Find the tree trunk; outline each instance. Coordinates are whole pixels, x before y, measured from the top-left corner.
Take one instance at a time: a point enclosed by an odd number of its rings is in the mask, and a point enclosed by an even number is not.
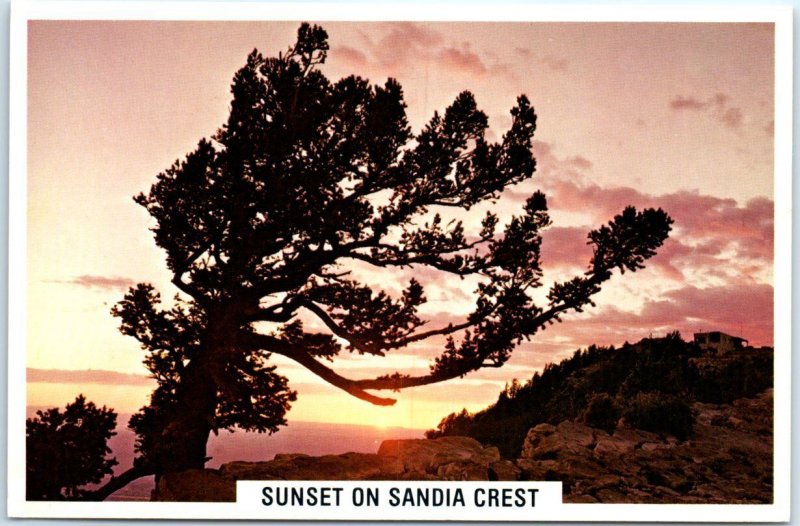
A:
[[[217,387],[212,374],[212,361],[209,356],[199,356],[190,362],[181,380],[177,409],[173,419],[166,427],[162,435],[163,443],[159,445],[158,471],[162,473],[183,471],[189,469],[202,469],[206,461],[206,447],[216,410],[217,400]]]
[[[218,387],[216,378],[226,366],[231,346],[231,337],[240,325],[241,308],[238,301],[229,300],[224,303],[207,310],[208,320],[203,338],[203,346],[187,365],[180,379],[176,412],[162,434],[157,470],[158,474],[204,468],[207,459],[206,447],[216,414],[218,401],[217,396]]]

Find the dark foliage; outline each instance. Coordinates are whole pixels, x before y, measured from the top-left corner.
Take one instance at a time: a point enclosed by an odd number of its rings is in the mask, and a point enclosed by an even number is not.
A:
[[[418,134],[411,133],[402,88],[393,78],[379,86],[355,75],[333,82],[320,71],[330,49],[323,28],[301,24],[295,45],[271,59],[254,50],[233,79],[229,120],[211,137],[159,175],[149,191],[134,198],[154,219],[153,233],[181,295],[172,308],[162,310],[158,293],[149,285],[135,286],[114,309],[123,333],[138,339],[147,354],[146,365],[159,383],[150,403],[129,423],[139,436],[137,464],[159,472],[203,467],[208,433],[235,427],[262,432],[276,432],[296,395],[269,362],[273,353],[289,358],[345,392],[374,404],[389,405],[395,401],[368,391],[403,389],[457,378],[483,367],[502,367],[516,346],[568,312],[584,309],[615,269],[635,272],[664,243],[673,222],[663,210],[628,208],[586,237],[594,252],[584,274],[552,287],[544,304],[535,303],[532,292],[541,285],[540,234],[550,223],[545,195],[535,191],[504,226],[492,212],[485,215],[479,232],[467,232],[457,215],[498,196],[508,187],[532,177],[536,164],[530,150],[537,120],[529,98],[521,94],[510,111],[511,126],[497,143],[486,140],[488,120],[469,91],[462,91],[442,113],[436,112]],[[380,291],[375,284],[358,282],[347,270],[352,261],[380,268],[426,268],[451,276],[479,278],[473,311],[460,323],[429,329],[417,310],[426,300],[422,285],[412,279],[397,298]],[[447,336],[447,343],[426,374],[414,377],[397,372],[370,379],[346,379],[329,366],[343,351],[379,356],[433,336]],[[311,332],[298,320],[302,316],[316,316],[326,331]]]
[[[738,398],[751,397],[773,385],[773,354],[771,350],[749,348],[718,356],[710,351],[701,351],[695,344],[684,342],[676,332],[664,338],[643,340],[635,344],[626,344],[619,348],[590,346],[557,364],[550,364],[522,385],[515,382],[501,392],[495,404],[473,415],[465,411],[445,417],[435,429],[425,434],[430,438],[447,435],[467,435],[487,444],[496,445],[504,456],[512,459],[518,455],[527,432],[534,425],[544,422],[556,424],[562,421],[580,419],[591,426],[612,431],[621,415],[631,425],[684,438],[691,433],[691,415],[686,412],[692,402],[729,403]]]
[[[640,429],[653,432],[670,434],[681,440],[685,440],[691,433],[693,424],[690,403],[686,398],[682,398],[661,392],[640,392],[627,403],[623,415],[628,425]]]
[[[743,397],[752,397],[764,390],[765,386],[771,386],[773,381],[773,356],[771,352],[762,352],[746,354],[735,359],[704,360],[695,362],[693,370],[696,397],[700,401],[719,404],[729,403],[736,398]]]
[[[58,407],[37,412],[35,418],[26,419],[26,500],[72,500],[82,498],[86,492],[82,487],[88,484],[99,483],[105,476],[111,474],[117,460],[106,456],[111,452],[107,445],[108,439],[113,436],[117,416],[114,411],[105,407],[98,408],[81,395],[62,412]]]
[[[124,300],[114,307],[113,314],[121,318],[121,330],[124,334],[136,337],[148,351],[145,364],[159,385],[151,396],[150,405],[142,409],[129,420],[129,427],[136,432],[136,465],[143,466],[159,464],[161,455],[170,455],[171,444],[163,444],[161,434],[166,427],[176,416],[180,380],[188,362],[195,358],[200,351],[204,322],[203,312],[195,306],[186,304],[176,297],[174,306],[168,310],[160,310],[160,298],[150,285],[140,285],[129,291]],[[289,403],[295,400],[296,393],[288,389],[285,378],[274,373],[275,367],[265,365],[266,357],[255,353],[234,355],[227,366],[216,371],[216,376],[222,380],[212,430],[238,428],[247,430],[272,433],[285,423],[284,415]]]
[[[587,407],[582,416],[582,421],[592,427],[602,429],[610,433],[615,429],[618,420],[620,416],[620,412],[616,401],[608,393],[597,393],[590,398]]]

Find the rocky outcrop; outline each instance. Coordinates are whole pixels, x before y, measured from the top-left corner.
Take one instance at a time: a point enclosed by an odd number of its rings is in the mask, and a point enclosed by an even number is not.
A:
[[[633,429],[617,429],[613,434],[572,422],[563,422],[557,425],[541,424],[531,429],[526,437],[521,456],[516,462],[524,480],[563,480],[564,502],[653,503],[766,503],[772,501],[772,391],[768,390],[757,398],[736,400],[733,405],[693,404],[694,432],[690,439],[682,442],[675,438]]]
[[[234,501],[236,480],[554,480],[563,482],[564,501],[572,503],[763,503],[772,502],[772,391],[768,390],[754,399],[739,399],[730,405],[694,404],[692,410],[694,417],[693,435],[686,441],[637,429],[619,428],[612,433],[567,420],[556,425],[539,424],[528,431],[519,459],[502,460],[497,448],[484,446],[472,438],[451,436],[430,440],[386,440],[375,454],[353,453],[315,457],[299,454],[280,454],[268,462],[234,462],[225,464],[218,470],[195,470],[161,477],[154,499],[171,501]]]
[[[470,437],[445,437],[433,440],[387,440],[382,443],[377,454],[351,453],[313,457],[301,454],[279,454],[270,462],[234,462],[222,465],[219,470],[195,470],[162,476],[154,495],[154,500],[169,501],[235,501],[235,480],[517,480],[520,470],[510,461],[501,459],[496,447],[485,447]]]

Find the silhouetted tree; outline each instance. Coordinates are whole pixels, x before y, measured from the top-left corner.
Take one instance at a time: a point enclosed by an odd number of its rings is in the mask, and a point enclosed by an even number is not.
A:
[[[254,50],[234,77],[229,119],[210,140],[202,139],[195,150],[158,176],[150,191],[134,198],[154,219],[155,242],[165,251],[172,282],[182,293],[174,307],[163,309],[154,287],[140,283],[112,311],[120,318],[122,333],[135,337],[149,354],[145,363],[159,383],[150,403],[130,423],[139,436],[137,467],[158,473],[203,467],[209,432],[236,427],[270,434],[285,422],[285,414],[296,395],[270,362],[273,353],[289,358],[345,392],[375,405],[392,405],[395,401],[369,391],[392,391],[454,379],[481,368],[502,366],[515,346],[570,310],[580,311],[616,269],[638,270],[669,235],[671,220],[663,210],[627,208],[607,225],[588,233],[594,255],[585,274],[552,286],[545,305],[535,303],[530,293],[541,285],[540,234],[550,223],[544,194],[534,192],[514,217],[501,227],[497,214],[485,213],[480,231],[471,236],[459,220],[446,220],[439,211],[454,215],[499,196],[503,189],[532,177],[536,165],[530,149],[537,118],[527,97],[520,95],[511,111],[512,125],[497,144],[486,141],[487,118],[466,90],[442,114],[436,113],[417,135],[410,132],[401,85],[391,78],[380,87],[354,75],[331,83],[318,68],[328,56],[327,34],[321,27],[301,24],[294,46],[270,59]],[[417,308],[426,301],[422,284],[411,278],[402,294],[395,298],[348,273],[348,263],[354,262],[382,269],[427,267],[451,276],[480,278],[474,309],[462,322],[428,329]],[[368,379],[345,378],[330,365],[344,351],[381,357],[393,350],[435,336],[448,338],[426,375],[410,376],[398,372]],[[311,332],[300,318],[317,317],[328,331]]]
[[[63,412],[57,408],[37,412],[35,418],[26,419],[26,495],[28,500],[71,500],[84,498],[89,492],[81,487],[93,483],[100,483],[105,476],[112,473],[112,469],[117,463],[116,459],[106,457],[111,451],[106,442],[113,435],[117,416],[114,411],[105,407],[98,408],[80,394],[73,403],[68,404]]]

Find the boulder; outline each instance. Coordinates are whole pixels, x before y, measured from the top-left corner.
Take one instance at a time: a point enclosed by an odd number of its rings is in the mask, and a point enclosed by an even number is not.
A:
[[[397,459],[402,465],[404,471],[432,474],[437,474],[443,466],[454,463],[474,464],[483,468],[485,481],[488,477],[488,467],[492,462],[500,460],[500,454],[496,447],[485,448],[482,444],[472,438],[456,436],[450,436],[434,439],[385,440],[378,449],[378,456]]]
[[[500,460],[491,463],[489,466],[489,480],[510,481],[514,481],[519,480],[521,470],[515,464],[508,460]]]
[[[557,457],[561,452],[584,454],[587,449],[594,446],[597,435],[608,436],[605,431],[594,429],[579,423],[565,421],[554,427],[548,424],[540,424],[530,430],[523,444],[521,457],[535,459],[551,459]]]
[[[529,430],[522,447],[521,458],[532,458],[534,452],[544,438],[555,433],[556,427],[547,423],[540,423]]]
[[[516,465],[520,471],[520,480],[543,481],[556,480],[559,464],[557,460],[536,460],[525,458],[521,458],[516,461]]]
[[[487,466],[468,461],[461,461],[444,464],[438,467],[436,474],[436,480],[466,481],[479,481],[488,480],[489,472]]]
[[[618,438],[616,434],[615,436],[602,437],[598,438],[595,446],[593,450],[595,456],[603,457],[618,456],[631,452],[636,448],[638,442]]]

